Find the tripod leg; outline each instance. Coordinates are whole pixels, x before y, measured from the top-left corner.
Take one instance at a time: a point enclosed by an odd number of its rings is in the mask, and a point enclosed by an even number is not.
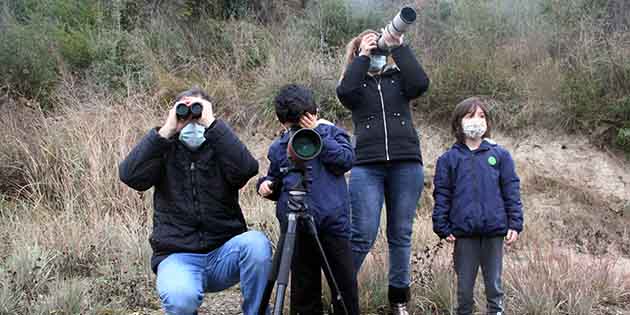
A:
[[[285,235],[284,243],[282,247],[282,251],[280,255],[280,262],[277,280],[276,299],[274,305],[273,314],[278,315],[282,314],[285,294],[289,279],[289,275],[295,247],[297,223],[297,217],[295,213],[289,213],[288,218],[288,224],[287,231]]]
[[[273,289],[278,275],[279,268],[283,245],[285,241],[285,234],[281,234],[277,244],[276,251],[272,263],[272,269],[269,275],[268,281],[263,294],[259,308],[258,315],[266,315],[266,311],[268,307]]]
[[[308,215],[305,219],[312,235],[313,235],[318,247],[319,251],[321,255],[324,266],[324,272],[328,275],[327,279],[330,279],[329,284],[335,295],[335,298],[343,310],[343,314],[348,315],[348,311],[338,285],[336,281],[324,250],[318,235],[316,227],[314,222],[312,216]]]

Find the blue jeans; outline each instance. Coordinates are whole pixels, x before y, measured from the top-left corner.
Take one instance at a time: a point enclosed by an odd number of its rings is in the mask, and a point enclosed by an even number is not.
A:
[[[242,310],[245,315],[253,315],[257,313],[271,268],[271,246],[265,235],[256,231],[249,231],[234,237],[218,248],[206,254],[182,253],[171,254],[159,264],[157,274],[157,289],[165,312],[169,315],[189,315],[196,314],[197,310],[202,303],[205,292],[216,292],[224,290],[240,282],[243,296]]]
[[[373,246],[378,233],[383,203],[385,201],[387,213],[387,238],[389,249],[389,285],[398,288],[407,288],[410,284],[410,262],[412,231],[417,205],[422,192],[424,180],[423,167],[419,162],[391,162],[384,163],[354,166],[351,172],[349,189],[351,197],[352,215],[352,232],[351,237],[355,272],[358,273],[367,254]]]

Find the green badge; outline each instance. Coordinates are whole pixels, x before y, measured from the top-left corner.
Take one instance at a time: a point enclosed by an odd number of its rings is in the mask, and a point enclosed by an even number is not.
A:
[[[494,156],[490,156],[488,159],[488,163],[493,166],[496,165],[497,161],[495,157]]]

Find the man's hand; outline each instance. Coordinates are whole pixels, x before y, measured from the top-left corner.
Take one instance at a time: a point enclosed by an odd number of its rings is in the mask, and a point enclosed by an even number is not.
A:
[[[159,134],[164,138],[168,139],[185,127],[191,120],[190,118],[183,120],[177,119],[176,110],[176,105],[172,105],[174,106],[169,110],[166,121],[160,129]]]
[[[452,234],[450,234],[447,238],[446,236],[446,241],[450,243],[452,243],[456,241],[456,237]]]
[[[273,182],[269,180],[265,180],[260,186],[258,192],[261,196],[266,197],[270,196],[273,192],[273,191],[271,188]]]
[[[198,119],[198,123],[207,128],[211,126],[215,119],[213,112],[212,104],[204,99],[200,99],[199,103],[201,103],[203,107],[202,116]]]
[[[516,241],[517,241],[518,237],[518,232],[517,232],[514,230],[509,229],[507,234],[505,238],[506,242],[506,245],[510,245]]]
[[[299,123],[300,127],[314,129],[317,125],[317,116],[307,112],[301,116],[300,119]]]

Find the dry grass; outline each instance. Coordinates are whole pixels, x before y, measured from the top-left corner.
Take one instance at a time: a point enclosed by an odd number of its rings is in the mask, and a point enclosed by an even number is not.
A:
[[[7,121],[20,121],[20,117],[28,117],[37,128],[20,130],[19,125],[3,124],[2,133],[10,140],[4,154],[22,158],[18,160],[20,172],[29,184],[22,190],[20,199],[4,196],[1,202],[0,236],[6,257],[0,263],[0,314],[30,313],[95,314],[125,313],[133,310],[156,309],[160,306],[154,291],[154,276],[149,269],[150,248],[147,241],[151,227],[151,192],[139,195],[122,185],[117,178],[117,164],[146,130],[160,123],[164,109],[154,105],[155,99],[144,93],[132,93],[118,102],[100,95],[79,95],[70,87],[57,97],[67,105],[63,111],[47,116],[35,111],[8,111]],[[527,204],[527,228],[519,244],[507,251],[505,263],[506,304],[511,312],[522,314],[605,314],[608,309],[623,309],[629,298],[628,267],[617,267],[616,250],[598,251],[586,245],[580,257],[572,250],[576,245],[574,240],[558,237],[548,223],[565,220],[567,225],[588,213],[594,199],[571,197],[572,205],[550,193],[568,189],[528,174],[529,167],[523,163],[524,199]],[[455,279],[452,271],[451,246],[437,241],[431,230],[431,181],[434,161],[450,142],[448,132],[435,126],[422,124],[427,181],[418,212],[414,232],[413,283],[413,309],[416,314],[448,314],[453,312]],[[360,277],[361,308],[367,312],[378,312],[386,305],[387,259],[384,225],[374,249],[367,259]],[[251,227],[262,230],[274,241],[279,237],[273,203],[258,198],[251,182],[243,191],[241,201]],[[270,140],[257,134],[256,138],[244,138],[261,162],[261,171],[266,170],[265,154]],[[483,308],[481,284],[476,292],[478,304]],[[564,205],[574,210],[557,212]],[[592,242],[595,237],[577,233]]]

